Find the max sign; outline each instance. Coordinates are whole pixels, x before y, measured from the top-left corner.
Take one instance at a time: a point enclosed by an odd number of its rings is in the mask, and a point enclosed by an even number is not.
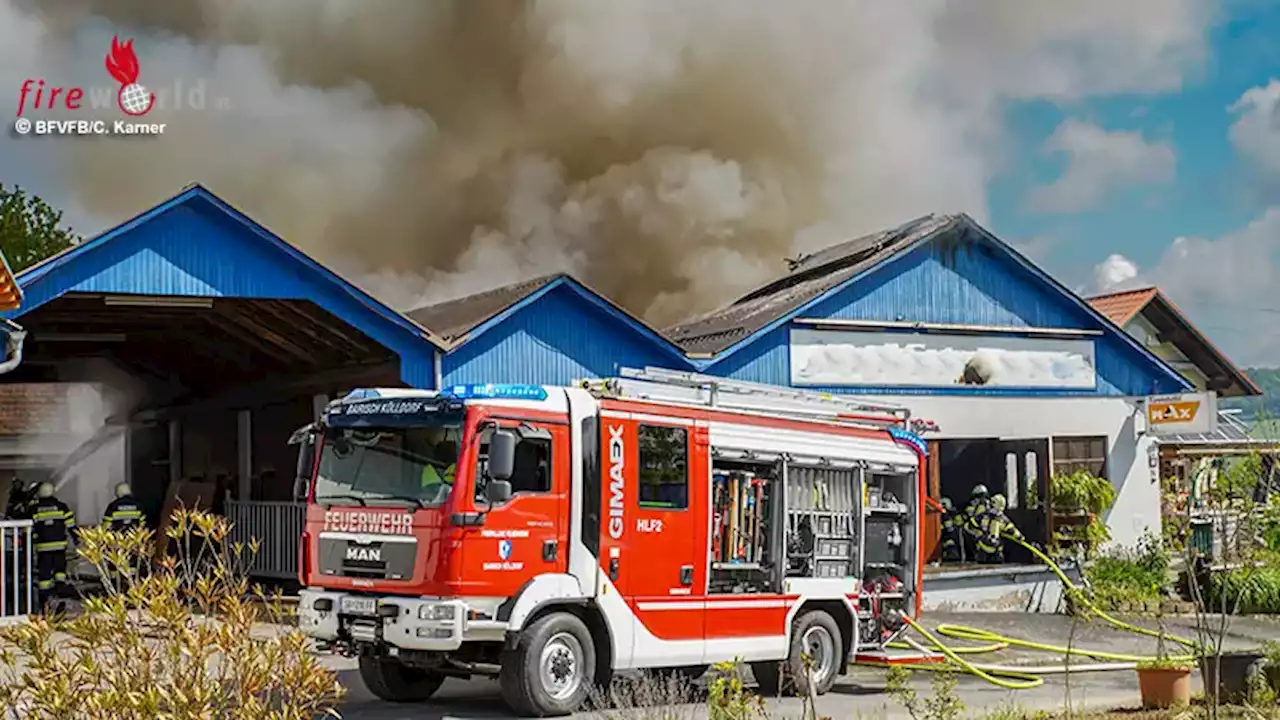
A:
[[[1216,394],[1211,392],[1148,397],[1145,401],[1145,408],[1148,431],[1153,434],[1209,433],[1216,430],[1217,420]]]

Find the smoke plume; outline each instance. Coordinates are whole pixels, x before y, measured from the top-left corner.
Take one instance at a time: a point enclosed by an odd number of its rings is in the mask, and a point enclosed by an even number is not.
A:
[[[933,211],[985,215],[987,182],[1004,162],[1003,102],[1028,98],[1067,103],[1098,94],[1172,91],[1201,63],[1211,4],[1197,0],[890,2],[707,0],[491,0],[270,0],[48,0],[31,10],[0,0],[0,38],[15,61],[0,79],[36,76],[107,85],[101,62],[113,33],[136,36],[143,84],[153,89],[200,83],[206,95],[199,109],[176,88],[148,118],[169,123],[161,138],[60,143],[54,176],[69,190],[68,204],[106,222],[119,220],[198,180],[294,243],[402,309],[553,271],[569,270],[619,303],[660,325],[709,309],[784,270],[782,258]]]

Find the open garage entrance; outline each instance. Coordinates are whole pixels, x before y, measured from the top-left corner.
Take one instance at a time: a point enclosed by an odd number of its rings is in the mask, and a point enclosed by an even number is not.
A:
[[[286,443],[294,429],[309,422],[327,399],[357,386],[401,386],[398,356],[359,330],[308,300],[187,297],[71,293],[50,301],[23,316],[28,333],[27,352],[21,371],[5,378],[14,382],[88,383],[99,389],[96,408],[68,408],[72,415],[94,412],[102,419],[55,467],[44,468],[83,524],[98,523],[118,481],[129,481],[152,527],[158,527],[178,499],[228,515],[241,532],[264,541],[255,568],[264,576],[292,577],[302,513],[291,497],[296,454]]]

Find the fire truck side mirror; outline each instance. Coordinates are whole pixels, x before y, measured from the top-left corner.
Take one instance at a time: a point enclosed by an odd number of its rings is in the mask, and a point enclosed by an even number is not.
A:
[[[295,475],[294,494],[294,501],[305,500],[310,484],[311,476],[314,465],[315,454],[315,443],[313,435],[308,435],[301,443]]]
[[[518,441],[516,434],[509,430],[501,429],[493,432],[489,442],[487,465],[487,474],[490,480],[501,481],[508,481],[514,472],[515,452]]]

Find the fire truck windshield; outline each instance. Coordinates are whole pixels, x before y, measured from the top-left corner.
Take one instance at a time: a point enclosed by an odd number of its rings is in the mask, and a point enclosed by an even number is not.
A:
[[[435,507],[443,504],[448,497],[454,481],[462,431],[461,425],[443,425],[385,428],[368,427],[352,428],[328,428],[325,432],[314,488],[315,501],[319,503],[357,502],[365,505],[380,502],[410,502],[422,507]]]

